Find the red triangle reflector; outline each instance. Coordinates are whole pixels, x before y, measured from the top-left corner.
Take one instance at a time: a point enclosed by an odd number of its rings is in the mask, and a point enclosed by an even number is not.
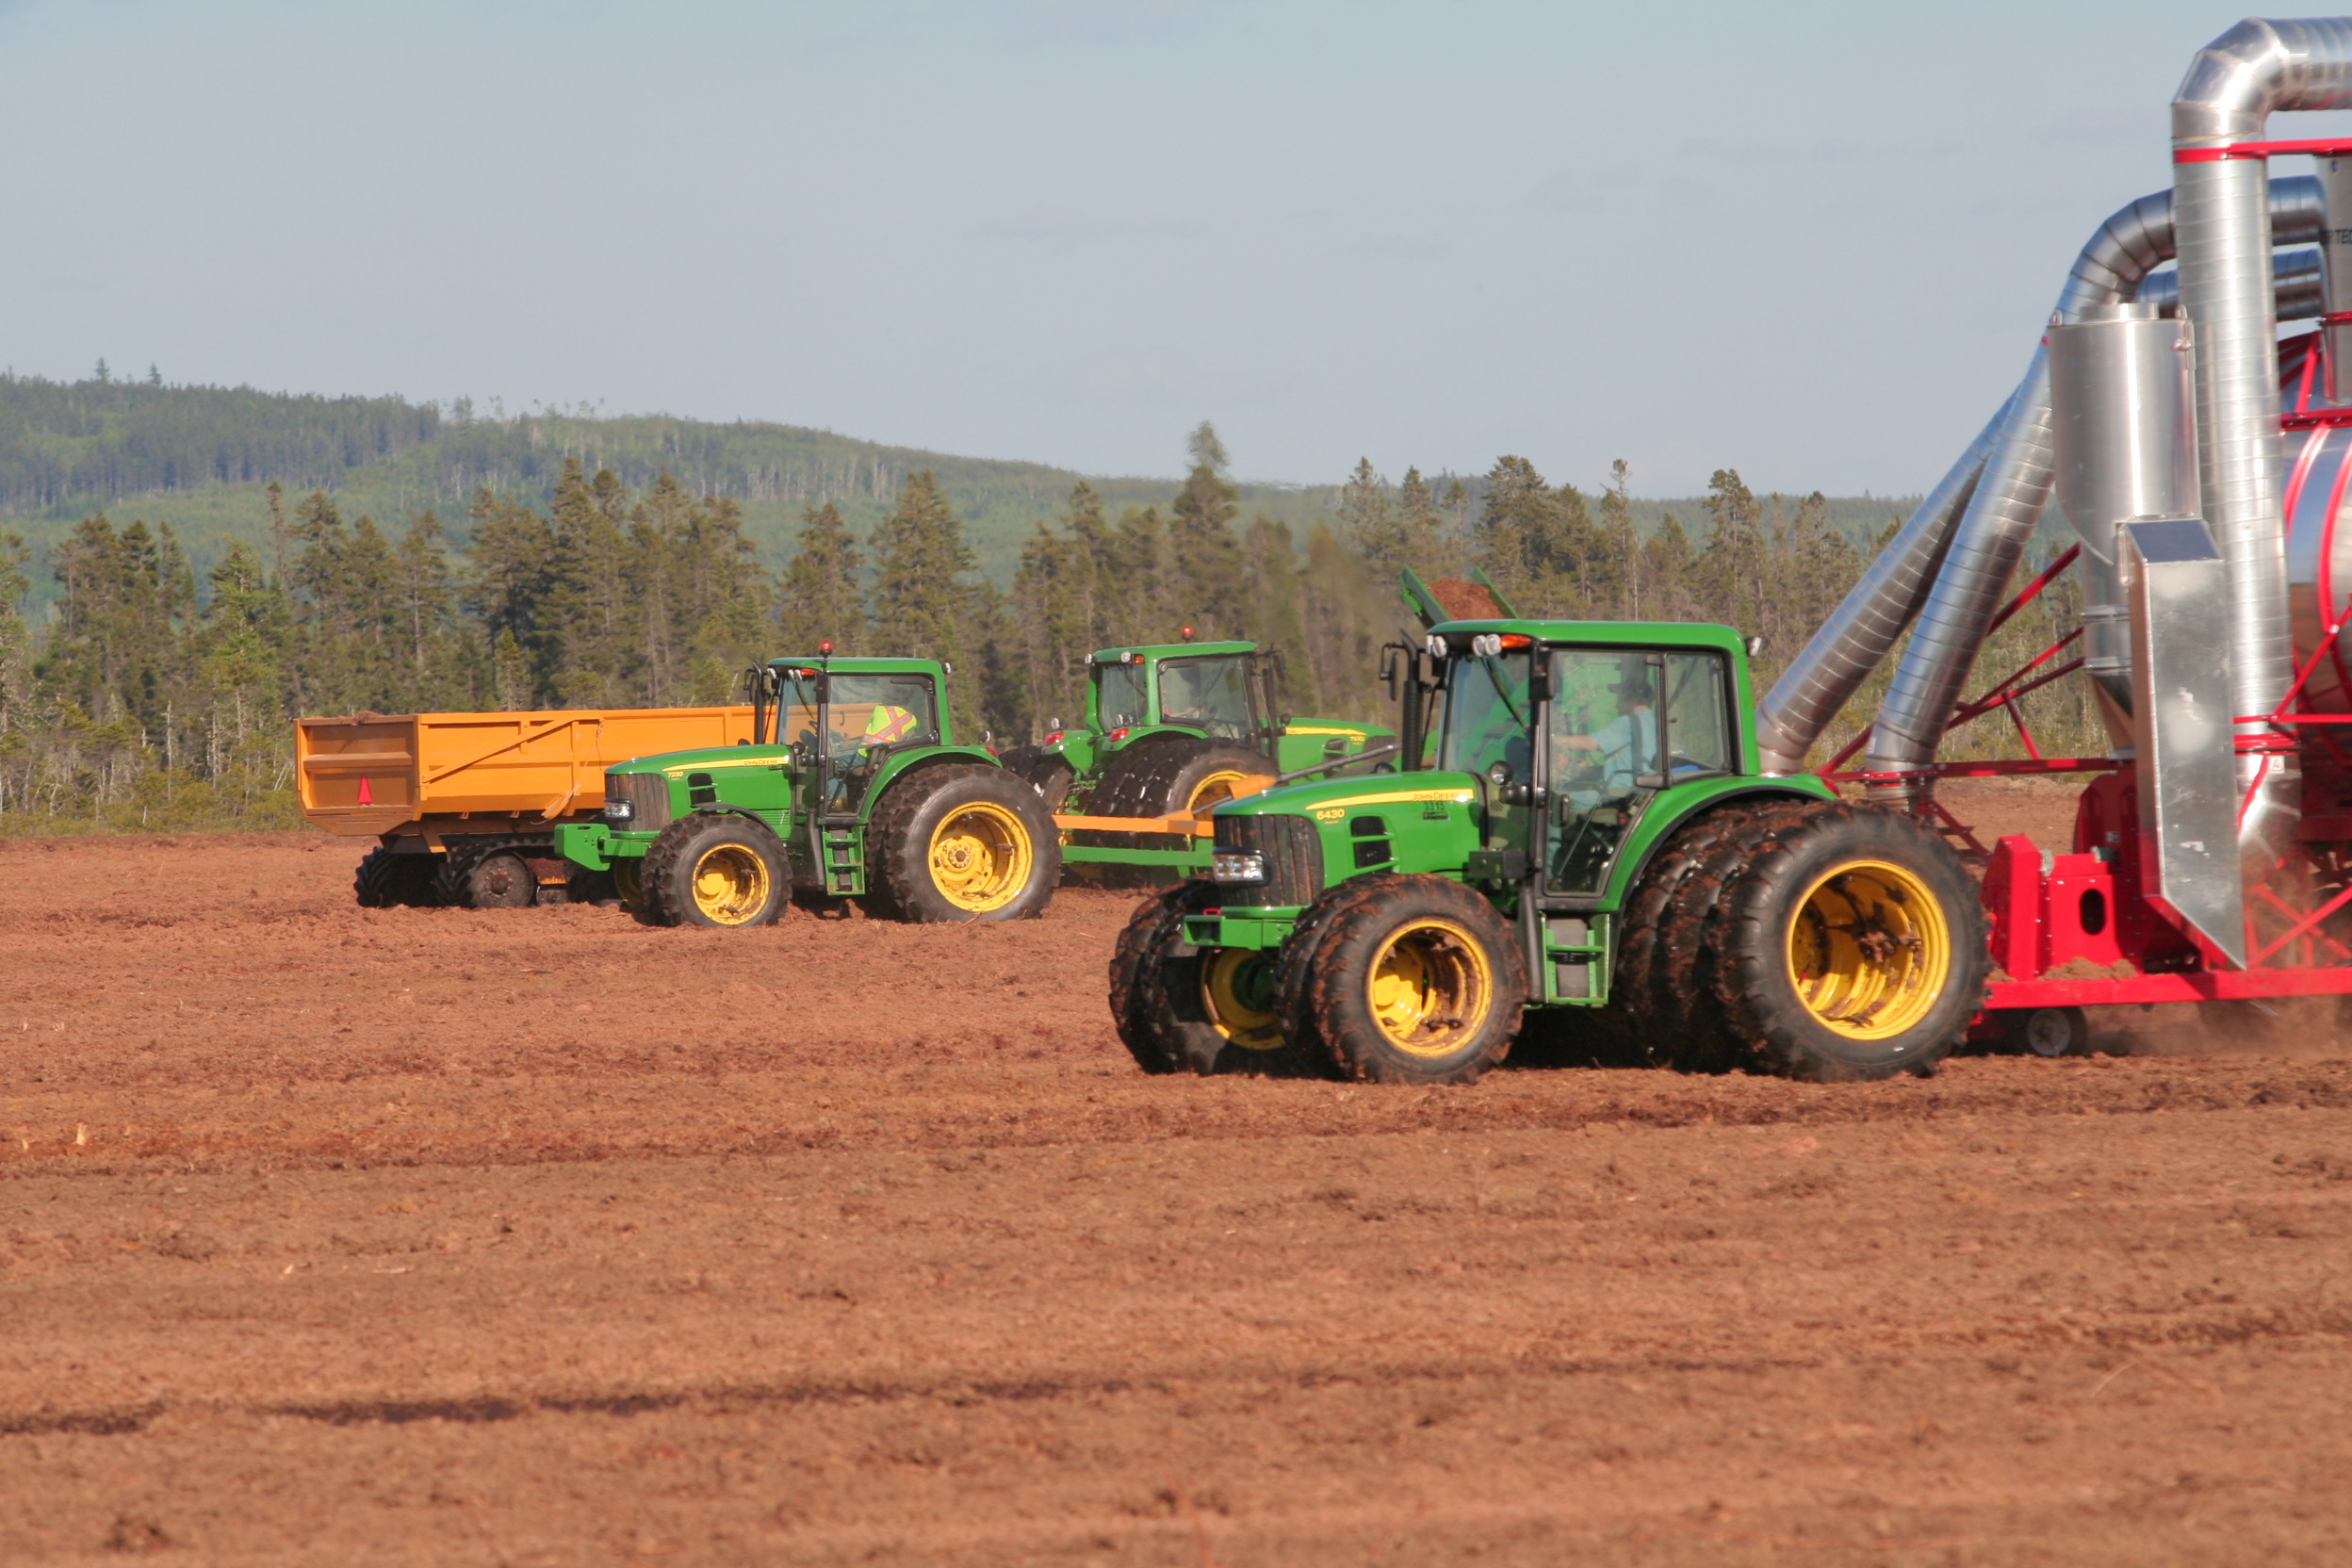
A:
[[[373,804],[369,779],[364,776],[360,778],[357,795],[357,804],[364,806]]]

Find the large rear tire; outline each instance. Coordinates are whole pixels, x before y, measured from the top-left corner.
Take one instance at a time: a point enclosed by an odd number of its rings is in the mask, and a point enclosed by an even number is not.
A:
[[[1276,978],[1276,1011],[1295,1045],[1315,1044],[1342,1076],[1363,1081],[1423,1085],[1469,1083],[1505,1056],[1520,1022],[1527,989],[1524,958],[1512,929],[1484,898],[1457,881],[1432,875],[1368,874],[1339,883],[1311,907],[1313,938],[1284,943]]]
[[[1612,988],[1618,1013],[1648,1061],[1688,1071],[1723,1072],[1740,1065],[1740,1054],[1727,1046],[1723,1022],[1701,979],[1707,955],[1699,938],[1728,877],[1781,823],[1801,817],[1809,803],[1781,798],[1758,803],[1735,802],[1706,812],[1679,829],[1643,869],[1627,901]]]
[[[792,877],[782,843],[764,825],[731,812],[700,811],[673,822],[652,843],[638,871],[642,917],[651,923],[733,928],[769,924],[780,918],[788,903]]]
[[[1037,790],[1049,813],[1061,810],[1074,779],[1076,770],[1064,756],[1037,746],[1025,746],[1007,751],[998,759],[1006,771],[1025,779]]]
[[[1294,1073],[1306,1066],[1286,1042],[1274,1009],[1275,954],[1271,951],[1198,947],[1184,940],[1183,918],[1216,901],[1214,886],[1191,880],[1162,890],[1137,906],[1119,937],[1110,967],[1110,1004],[1116,1028],[1139,1066],[1150,1073],[1243,1071]]]
[[[1880,1079],[1906,1070],[1925,1075],[1956,1046],[1983,1001],[1991,964],[1983,904],[1959,857],[1933,832],[1907,815],[1872,808],[1823,803],[1742,836],[1743,850],[1700,930],[1698,983],[1726,1039],[1756,1070],[1821,1082]]]
[[[368,853],[358,864],[354,876],[354,891],[357,903],[364,907],[433,906],[438,904],[435,859],[430,855],[398,853],[381,845]]]
[[[1034,917],[1043,912],[1060,877],[1060,849],[1050,813],[1033,785],[1001,768],[971,764],[939,764],[915,770],[893,782],[871,816],[866,837],[870,884],[880,913],[906,923],[994,922]]]

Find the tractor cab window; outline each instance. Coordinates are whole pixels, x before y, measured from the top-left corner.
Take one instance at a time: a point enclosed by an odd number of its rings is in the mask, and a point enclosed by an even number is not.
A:
[[[1498,760],[1508,765],[1513,779],[1523,783],[1530,779],[1530,710],[1527,694],[1528,654],[1511,650],[1495,656],[1457,658],[1449,661],[1438,762],[1441,770],[1485,774]]]
[[[1664,657],[1669,777],[1674,781],[1735,771],[1728,678],[1723,657],[1710,653],[1674,653]]]
[[[937,711],[932,681],[920,676],[835,674],[831,678],[825,745],[827,757],[854,764],[875,760],[888,750],[902,746],[939,743]],[[785,678],[786,698],[779,732],[786,744],[796,744],[809,739],[815,730],[816,708],[813,678]]]
[[[1664,782],[1660,679],[1676,661],[1638,649],[1556,649],[1547,653],[1553,662],[1553,694],[1547,735],[1552,826],[1546,882],[1555,892],[1599,892],[1619,844],[1653,792]]]
[[[1200,728],[1208,734],[1233,740],[1248,740],[1254,729],[1244,658],[1228,655],[1162,661],[1159,674],[1161,720],[1165,723]]]
[[[1099,728],[1106,730],[1146,724],[1149,711],[1144,665],[1140,664],[1102,663],[1095,665]]]

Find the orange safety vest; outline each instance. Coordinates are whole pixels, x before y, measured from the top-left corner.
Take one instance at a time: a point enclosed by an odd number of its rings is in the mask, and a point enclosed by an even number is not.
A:
[[[874,710],[862,739],[868,745],[895,743],[907,736],[916,727],[916,715],[910,710],[899,707],[878,704]]]

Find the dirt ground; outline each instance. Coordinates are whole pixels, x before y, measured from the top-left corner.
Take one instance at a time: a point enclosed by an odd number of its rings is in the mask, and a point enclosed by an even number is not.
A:
[[[2171,1054],[1952,1061],[1936,1078],[1852,1087],[1525,1066],[1445,1092],[1139,1075],[1108,1030],[1102,975],[1123,899],[1066,890],[1044,920],[1004,928],[921,929],[808,916],[746,934],[646,930],[615,910],[360,911],[349,900],[350,841],[290,835],[0,843],[0,1561],[209,1563],[916,1563],[2342,1564],[2352,1553],[2352,1065],[2324,1031],[2170,1042]]]

